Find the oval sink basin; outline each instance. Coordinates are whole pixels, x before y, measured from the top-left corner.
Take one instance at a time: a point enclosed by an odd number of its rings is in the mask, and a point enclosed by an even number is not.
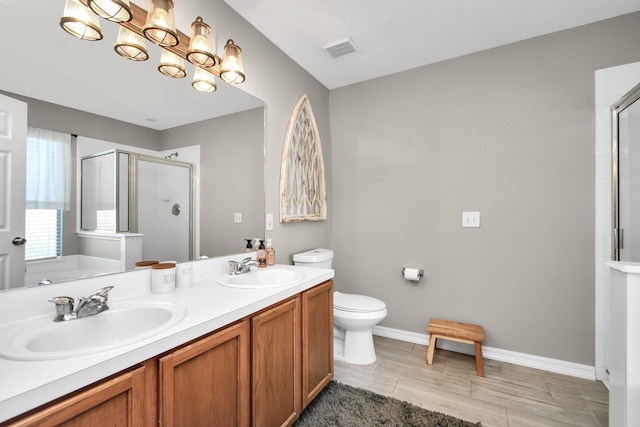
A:
[[[270,288],[284,286],[293,285],[301,281],[304,277],[300,272],[287,269],[271,267],[261,269],[253,268],[250,272],[239,275],[228,275],[217,278],[217,282],[221,285],[236,288],[248,288],[252,289],[261,288]]]
[[[61,322],[53,322],[53,315],[13,324],[0,330],[0,334],[4,339],[0,340],[0,355],[9,359],[26,360],[44,360],[59,359],[91,354],[101,351],[111,350],[155,335],[175,325],[183,319],[186,314],[185,308],[161,301],[143,300],[109,302],[110,309],[96,315],[74,320]]]

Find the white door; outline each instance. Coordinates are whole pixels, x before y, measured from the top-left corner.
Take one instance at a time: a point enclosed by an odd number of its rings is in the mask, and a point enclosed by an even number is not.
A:
[[[24,234],[25,230],[26,154],[27,120],[27,104],[0,94],[0,289],[20,288],[24,286],[25,260]]]

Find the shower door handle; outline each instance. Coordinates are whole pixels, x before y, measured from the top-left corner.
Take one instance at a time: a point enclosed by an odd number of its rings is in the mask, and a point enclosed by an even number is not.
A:
[[[614,229],[614,240],[615,249],[617,250],[624,249],[624,233],[623,229],[615,228]]]

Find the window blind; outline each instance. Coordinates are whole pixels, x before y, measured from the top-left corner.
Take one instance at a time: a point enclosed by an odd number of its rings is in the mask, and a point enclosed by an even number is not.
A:
[[[27,188],[26,209],[47,209],[70,210],[72,161],[71,156],[71,135],[47,130],[29,127],[27,137]]]
[[[25,236],[27,242],[25,246],[25,260],[32,260],[62,256],[62,211],[53,209],[26,209],[25,224],[26,225]]]

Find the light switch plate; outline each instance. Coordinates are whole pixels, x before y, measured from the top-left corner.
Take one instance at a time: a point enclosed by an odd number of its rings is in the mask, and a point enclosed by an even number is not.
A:
[[[242,213],[234,213],[234,223],[238,224],[242,223]]]
[[[273,213],[267,213],[266,216],[266,222],[265,227],[266,231],[272,231],[273,229],[274,224],[273,223]]]
[[[480,226],[480,212],[463,212],[462,215],[462,227],[468,228],[466,227],[479,228]]]

